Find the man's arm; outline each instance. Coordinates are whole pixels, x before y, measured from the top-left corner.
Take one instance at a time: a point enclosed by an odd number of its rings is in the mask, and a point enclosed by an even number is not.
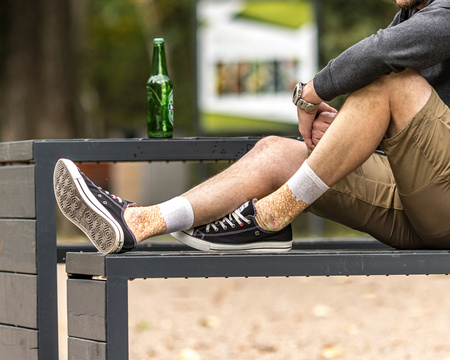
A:
[[[363,88],[382,76],[394,72],[400,72],[409,67],[420,70],[440,63],[450,57],[450,3],[445,0],[435,0],[433,3],[418,12],[409,19],[389,28],[382,30],[351,47],[333,60],[321,71],[314,77],[314,88],[317,96],[322,99],[328,101],[339,95],[350,93]]]

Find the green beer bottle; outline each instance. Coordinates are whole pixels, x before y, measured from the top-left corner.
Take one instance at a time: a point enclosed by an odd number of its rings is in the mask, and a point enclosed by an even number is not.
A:
[[[155,38],[154,44],[151,75],[147,83],[148,122],[148,138],[170,138],[173,134],[173,88],[171,80],[168,75],[165,54],[164,43],[164,39],[160,38]]]

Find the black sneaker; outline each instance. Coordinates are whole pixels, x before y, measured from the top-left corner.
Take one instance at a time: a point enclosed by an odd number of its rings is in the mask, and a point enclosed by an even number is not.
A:
[[[132,250],[136,245],[136,241],[134,236],[125,223],[123,217],[124,210],[130,205],[134,206],[135,204],[121,199],[98,187],[82,173],[72,161],[65,159],[59,159],[55,166],[54,173],[54,189],[56,200],[61,211],[67,218],[84,232],[99,251],[103,253],[114,253]]]
[[[290,225],[280,231],[275,232],[263,230],[257,223],[255,218],[256,214],[254,203],[256,199],[242,205],[240,208],[229,214],[221,220],[213,223],[193,228],[193,229],[171,233],[173,237],[189,246],[202,251],[233,251],[256,252],[288,252],[292,247],[292,229]]]

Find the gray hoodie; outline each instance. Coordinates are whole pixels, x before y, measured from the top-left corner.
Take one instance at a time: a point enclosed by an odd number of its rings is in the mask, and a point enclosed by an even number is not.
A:
[[[314,79],[314,86],[317,93],[322,99],[328,101],[339,95],[350,93],[366,86],[382,76],[394,72],[400,72],[408,67],[417,69],[435,89],[446,104],[450,106],[450,0],[430,0],[425,8],[419,11],[399,11],[389,27],[359,42],[345,51],[335,59],[331,60],[326,67],[317,74]]]

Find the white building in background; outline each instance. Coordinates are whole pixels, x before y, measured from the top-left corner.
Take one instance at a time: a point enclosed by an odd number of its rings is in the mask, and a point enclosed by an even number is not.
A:
[[[297,123],[296,111],[291,102],[293,86],[299,81],[310,81],[317,71],[318,61],[318,34],[314,13],[296,27],[283,24],[283,18],[276,24],[263,18],[241,16],[247,6],[263,0],[199,0],[197,9],[198,27],[198,84],[200,116],[217,115],[289,123]],[[298,0],[298,3],[309,4],[309,10],[313,9],[313,5],[306,0]],[[295,18],[297,14],[289,14],[290,19]],[[306,14],[298,14],[304,20]],[[281,4],[283,0],[276,1]]]

